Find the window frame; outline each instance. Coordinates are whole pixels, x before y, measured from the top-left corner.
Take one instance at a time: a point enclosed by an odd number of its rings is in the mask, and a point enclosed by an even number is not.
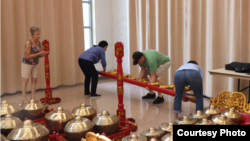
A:
[[[92,10],[93,0],[90,0],[86,1],[82,0],[82,4],[85,3],[89,4],[90,8],[90,12],[89,10],[90,14],[89,16],[90,16],[89,22],[90,20],[90,22],[89,26],[84,26],[84,22],[83,25],[83,32],[84,30],[85,29],[89,29],[90,31],[90,35],[91,33],[90,37],[90,47],[89,47],[87,47],[88,48],[90,48],[92,46],[93,46],[93,16],[92,18],[93,15]],[[86,47],[85,47],[85,51],[86,50]],[[84,40],[85,42],[85,37]]]

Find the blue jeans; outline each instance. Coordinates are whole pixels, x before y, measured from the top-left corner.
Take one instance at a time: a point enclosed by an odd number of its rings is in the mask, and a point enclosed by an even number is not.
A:
[[[203,110],[203,88],[202,79],[199,72],[195,70],[179,70],[181,71],[177,71],[174,76],[174,84],[176,89],[176,93],[174,101],[174,107],[173,109],[175,113],[180,113],[182,112],[181,107],[182,101],[182,97],[185,91],[184,90],[185,86],[187,86],[189,85],[193,91],[196,99],[196,111],[201,110]]]

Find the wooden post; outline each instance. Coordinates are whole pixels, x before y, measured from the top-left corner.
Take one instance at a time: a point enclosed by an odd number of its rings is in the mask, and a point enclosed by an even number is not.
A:
[[[126,118],[124,106],[123,101],[123,75],[122,62],[122,58],[124,55],[124,51],[123,44],[121,42],[117,42],[115,45],[115,55],[117,59],[117,91],[119,104],[118,105],[117,115],[120,119],[120,124],[121,126],[125,126],[125,118]]]
[[[126,118],[126,115],[123,102],[123,75],[122,62],[122,58],[124,55],[124,48],[122,43],[121,42],[117,42],[115,45],[115,55],[117,59],[117,86],[118,102],[119,102],[118,104],[117,115],[120,119],[120,126],[127,127],[131,128],[130,129],[130,131],[136,131],[137,129],[137,125],[135,124],[135,120],[132,118]]]
[[[40,100],[41,102],[51,104],[58,103],[62,100],[59,98],[54,98],[52,97],[52,93],[50,85],[50,76],[49,61],[48,55],[45,55],[45,73],[46,85],[45,98],[43,98]],[[43,46],[43,50],[45,51],[49,51],[49,41],[47,40],[45,40],[42,42]]]

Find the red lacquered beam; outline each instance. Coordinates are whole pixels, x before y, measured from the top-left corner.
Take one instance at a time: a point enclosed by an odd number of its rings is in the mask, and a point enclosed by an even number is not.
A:
[[[148,88],[154,90],[168,95],[175,96],[175,91],[163,88],[161,88],[157,86],[152,85],[145,83],[135,80],[130,79],[125,77],[123,77],[123,81],[136,85],[143,87],[147,87],[148,85]],[[109,77],[115,79],[117,79],[117,75],[112,74],[104,72],[98,72],[98,74],[104,76]],[[193,101],[195,100],[191,101],[191,96],[187,95],[185,95],[185,99],[190,100],[191,102],[195,102]]]

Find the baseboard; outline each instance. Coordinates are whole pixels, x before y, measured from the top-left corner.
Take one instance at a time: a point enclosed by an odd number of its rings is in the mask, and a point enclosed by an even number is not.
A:
[[[50,89],[53,90],[63,87],[72,87],[80,85],[84,85],[84,83],[77,83],[73,85],[60,85],[56,87]],[[17,91],[14,93],[5,93],[0,96],[3,97],[7,95],[13,95],[22,93],[22,91]],[[110,79],[107,77],[99,75],[99,80],[101,80]],[[44,91],[47,89],[37,89],[36,92],[40,91]],[[31,92],[31,91],[27,91],[26,94],[32,93]]]

